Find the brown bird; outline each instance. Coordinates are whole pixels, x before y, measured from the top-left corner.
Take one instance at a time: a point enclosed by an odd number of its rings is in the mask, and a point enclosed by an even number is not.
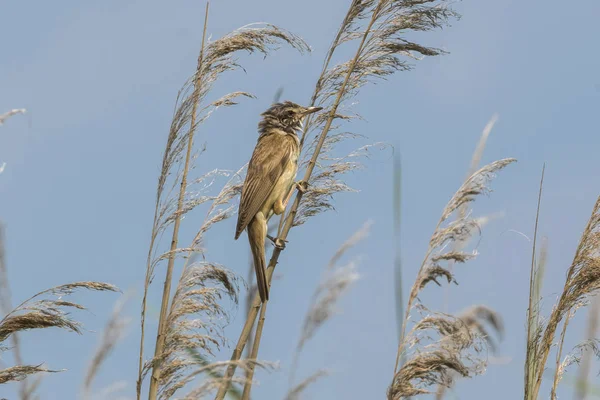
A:
[[[283,213],[292,194],[292,188],[296,185],[303,191],[303,186],[298,183],[294,183],[297,171],[297,163],[300,151],[300,142],[296,131],[302,128],[303,119],[309,114],[319,111],[322,107],[304,107],[289,101],[281,103],[275,103],[260,116],[264,117],[258,125],[259,137],[248,167],[246,178],[242,190],[235,239],[237,240],[243,230],[247,228],[248,237],[253,257],[258,289],[262,302],[268,301],[269,288],[266,277],[265,242],[267,235],[267,223],[273,214],[279,215]],[[281,240],[270,238],[277,246],[281,246]]]

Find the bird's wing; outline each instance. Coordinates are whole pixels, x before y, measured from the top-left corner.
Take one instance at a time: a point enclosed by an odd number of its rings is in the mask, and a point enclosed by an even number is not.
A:
[[[254,151],[248,167],[247,175],[243,186],[239,208],[237,225],[235,237],[237,239],[252,219],[261,208],[273,189],[276,183],[282,174],[291,157],[293,146],[292,140],[284,135],[276,134],[270,134],[259,139]]]

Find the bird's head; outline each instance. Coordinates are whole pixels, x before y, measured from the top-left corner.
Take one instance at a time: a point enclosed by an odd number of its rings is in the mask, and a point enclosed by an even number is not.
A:
[[[296,131],[303,128],[303,121],[306,116],[322,109],[322,107],[304,107],[289,101],[286,101],[281,103],[274,103],[271,107],[261,114],[263,118],[259,124],[259,132],[264,133],[270,129],[279,129],[284,131],[287,133],[296,134]]]

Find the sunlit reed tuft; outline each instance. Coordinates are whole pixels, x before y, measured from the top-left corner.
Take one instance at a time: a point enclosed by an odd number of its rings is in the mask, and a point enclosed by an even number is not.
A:
[[[432,312],[418,301],[418,294],[431,282],[441,285],[440,278],[450,283],[457,283],[454,274],[447,268],[450,263],[464,263],[476,257],[476,251],[468,252],[456,249],[455,242],[464,242],[480,229],[477,219],[473,218],[468,210],[451,222],[446,222],[452,215],[471,202],[478,196],[489,192],[488,184],[498,171],[515,161],[514,159],[504,159],[489,164],[475,172],[467,179],[450,200],[442,211],[442,215],[431,237],[425,257],[409,294],[403,325],[404,331],[398,346],[393,380],[388,389],[388,399],[394,400],[432,392],[430,386],[449,387],[457,376],[470,377],[482,371],[485,361],[479,354],[490,341],[490,336],[482,322],[487,321],[497,332],[502,330],[499,318],[491,309],[481,306],[475,307],[456,317],[452,315]],[[411,312],[418,311],[424,316],[407,332]],[[400,365],[400,358],[406,358],[404,364]],[[438,394],[444,390],[438,388]]]

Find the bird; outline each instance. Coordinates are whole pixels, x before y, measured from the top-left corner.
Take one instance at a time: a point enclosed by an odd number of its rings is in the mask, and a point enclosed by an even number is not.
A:
[[[310,114],[320,111],[322,107],[304,107],[290,101],[273,103],[266,111],[261,114],[262,118],[258,125],[259,136],[248,166],[246,178],[242,187],[235,238],[236,241],[246,228],[253,259],[259,295],[263,303],[269,299],[269,288],[266,277],[265,242],[267,236],[277,246],[283,248],[282,242],[279,238],[274,239],[267,235],[267,224],[272,215],[282,215],[293,193],[294,185],[301,191],[306,191],[306,184],[302,182],[295,182],[300,152],[300,140],[296,132],[303,128],[303,119]]]

